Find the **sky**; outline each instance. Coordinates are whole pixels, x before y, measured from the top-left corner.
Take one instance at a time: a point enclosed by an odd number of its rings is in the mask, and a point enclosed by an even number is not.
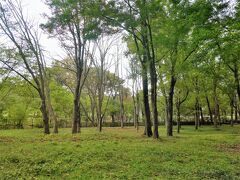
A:
[[[29,18],[29,19],[34,20],[35,23],[40,24],[46,22],[46,20],[43,16],[44,13],[49,14],[50,10],[48,9],[47,5],[44,4],[44,0],[20,0],[21,4],[22,2],[23,9],[26,14]],[[65,57],[65,53],[64,52],[60,46],[57,40],[52,38],[48,38],[48,36],[46,33],[42,33],[41,38],[41,44],[45,50],[46,52],[45,56],[47,64],[50,65],[53,59],[57,59],[60,60]],[[121,68],[123,72],[122,78],[127,76],[127,69],[129,69],[128,64],[128,59],[125,58],[123,54],[122,55],[122,60],[121,65],[122,63],[123,68]],[[120,42],[121,48],[126,49],[127,49],[126,44],[121,41]],[[230,0],[232,7],[236,1],[237,0]],[[43,31],[40,28],[39,31]],[[114,68],[111,70],[114,71]]]
[[[46,22],[46,20],[43,16],[44,12],[46,14],[50,14],[50,10],[46,4],[44,4],[44,0],[20,0],[21,4],[22,2],[23,10],[24,12],[29,19],[34,20],[34,23],[40,24]],[[41,41],[40,39],[41,44],[46,52],[45,56],[47,64],[50,65],[53,59],[57,59],[60,60],[67,56],[66,55],[60,46],[57,39],[50,38],[49,39],[47,34],[43,32],[41,36]],[[127,76],[128,62],[126,61],[128,61],[124,56],[124,52],[122,52],[121,57],[122,61],[120,64],[121,67],[122,64],[123,68],[120,67],[120,70],[122,73],[122,78]],[[126,44],[121,41],[123,40],[119,40],[118,44],[119,43],[122,49],[127,49]],[[112,67],[111,67],[110,71],[114,72],[116,68]],[[113,54],[116,49],[112,48],[112,49],[110,53]],[[38,30],[42,31],[41,29]]]
[[[44,4],[44,0],[20,0],[20,1],[22,4],[24,13],[25,13],[27,17],[35,22],[33,23],[40,24],[46,22],[46,20],[43,16],[44,13],[50,13],[50,11],[47,6],[47,5]],[[41,44],[46,52],[46,60],[49,65],[51,61],[51,59],[58,59],[61,55],[61,58],[64,54],[57,40],[56,40],[52,38],[48,38],[48,36],[46,33],[42,32],[40,40],[41,40]],[[39,31],[41,31],[43,30],[39,29]]]

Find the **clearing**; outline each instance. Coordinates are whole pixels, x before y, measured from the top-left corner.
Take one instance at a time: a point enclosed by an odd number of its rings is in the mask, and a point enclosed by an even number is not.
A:
[[[160,129],[161,140],[156,140],[142,136],[143,128],[137,132],[133,127],[119,128],[104,128],[102,133],[98,133],[95,128],[83,128],[81,134],[77,135],[70,135],[71,129],[60,129],[60,134],[56,135],[43,135],[41,129],[9,130],[0,130],[0,179],[104,179],[240,179],[240,126],[231,127],[226,125],[215,129],[209,126],[202,127],[196,132],[192,126],[183,126],[180,134],[168,139],[162,126]]]

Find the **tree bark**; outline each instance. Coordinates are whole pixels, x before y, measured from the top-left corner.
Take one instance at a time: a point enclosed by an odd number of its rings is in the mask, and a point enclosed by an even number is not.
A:
[[[237,98],[235,98],[235,104],[234,102],[235,106],[234,104],[235,112],[235,123],[237,123],[238,119],[238,107]]]
[[[170,91],[169,89],[168,103],[168,116],[169,116],[167,124],[167,136],[173,136],[173,104],[174,90],[176,82],[177,81],[173,75],[171,76]]]
[[[143,68],[142,76],[143,92],[144,109],[145,121],[145,134],[149,137],[153,136],[152,135],[151,121],[150,114],[149,100],[148,91],[148,84],[147,69],[146,64],[144,64],[142,70]]]
[[[43,119],[44,127],[44,134],[50,134],[49,123],[49,118],[47,109],[46,100],[45,94],[44,94],[40,92],[39,95],[40,93],[41,101],[41,106],[40,111],[41,109]]]
[[[178,105],[176,106],[177,112],[177,133],[180,133],[181,121],[181,116],[180,112],[181,114],[180,109],[180,105]]]
[[[205,123],[203,112],[201,104],[200,106],[200,111],[201,121],[201,125],[204,125]]]
[[[102,132],[102,119],[100,117],[98,124],[98,131],[101,132]]]
[[[120,114],[121,118],[120,116],[121,128],[125,127],[124,126],[124,111],[123,96],[123,87],[121,88],[120,101]]]
[[[50,119],[54,120],[53,121],[53,133],[58,134],[58,120],[56,114],[54,112],[51,101],[51,96],[50,92],[49,83],[46,76],[46,72],[45,75],[45,79],[46,85],[45,83],[46,93],[48,105],[48,110]]]
[[[115,118],[114,114],[111,114],[112,124],[116,123],[115,122]]]
[[[140,102],[139,97],[139,93],[138,90],[136,96],[137,106],[136,111],[137,109],[136,116],[136,126],[138,132],[139,129],[139,123],[140,109]]]
[[[149,17],[147,17],[146,24],[148,31],[149,36],[148,34],[149,39],[147,38],[147,53],[150,64],[150,72],[151,90],[151,103],[153,114],[153,124],[154,128],[153,133],[153,138],[159,138],[158,125],[159,127],[158,117],[157,100],[157,77],[155,61],[155,53],[153,41],[151,25],[149,19]]]
[[[217,82],[216,77],[214,77],[213,82],[213,86],[214,90],[213,88],[214,96],[214,120],[213,118],[214,122],[214,127],[216,128],[218,125],[218,116],[219,110],[218,105],[217,90]]]
[[[199,124],[199,119],[200,115],[199,110],[199,103],[198,98],[196,98],[195,105],[195,130],[198,130]]]
[[[76,88],[75,86],[74,102],[73,116],[72,129],[72,134],[74,134],[78,133],[79,129],[80,116],[80,81],[77,81]]]
[[[234,64],[234,75],[236,87],[239,101],[240,101],[240,87],[239,74],[238,65],[236,61]]]
[[[234,101],[232,98],[230,103],[231,111],[231,124],[232,128],[234,124],[233,116],[234,112]]]
[[[153,123],[154,127],[153,134],[153,138],[159,138],[158,126],[159,122],[158,124],[158,118],[157,101],[157,77],[156,73],[155,64],[154,62],[151,62],[150,68],[151,84],[151,100],[153,115]]]
[[[137,126],[137,104],[134,91],[134,87],[133,89],[133,93],[132,98],[133,100],[134,114],[133,118],[134,128],[138,127]]]
[[[213,117],[211,108],[210,103],[208,96],[206,96],[207,105],[209,113],[211,123],[212,122],[213,124]]]

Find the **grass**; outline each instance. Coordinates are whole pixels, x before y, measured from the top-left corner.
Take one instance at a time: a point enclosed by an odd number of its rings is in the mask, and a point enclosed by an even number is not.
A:
[[[229,126],[223,126],[219,129],[215,129],[209,126],[202,127],[196,132],[192,126],[184,126],[180,135],[169,138],[165,137],[165,129],[160,128],[161,137],[160,140],[156,140],[142,136],[143,128],[138,132],[133,128],[104,128],[103,133],[98,133],[94,128],[82,129],[82,134],[76,135],[70,135],[70,129],[60,129],[60,134],[56,135],[43,135],[40,129],[16,130],[0,130],[0,179],[104,179],[240,179],[240,126],[231,127]]]

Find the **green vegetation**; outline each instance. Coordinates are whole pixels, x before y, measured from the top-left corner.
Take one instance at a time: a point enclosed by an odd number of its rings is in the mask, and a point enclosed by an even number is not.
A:
[[[240,2],[236,0],[97,0],[41,0],[50,11],[39,19],[29,14],[22,0],[5,0],[0,2],[0,75],[0,179],[150,179],[240,179],[240,62]],[[53,46],[61,48],[57,57],[50,57],[51,51],[46,37],[58,42]],[[33,20],[39,20],[37,25]]]
[[[150,139],[143,136],[143,127],[138,132],[133,128],[104,128],[100,135],[94,128],[83,128],[81,134],[73,135],[70,134],[71,129],[61,129],[59,135],[43,135],[40,129],[10,130],[6,130],[0,131],[0,179],[71,179],[172,179],[239,179],[240,175],[240,127],[221,126],[217,129],[207,126],[201,127],[196,132],[192,126],[183,126],[180,135],[169,138],[163,136],[158,140]],[[166,130],[160,127],[160,133]]]

